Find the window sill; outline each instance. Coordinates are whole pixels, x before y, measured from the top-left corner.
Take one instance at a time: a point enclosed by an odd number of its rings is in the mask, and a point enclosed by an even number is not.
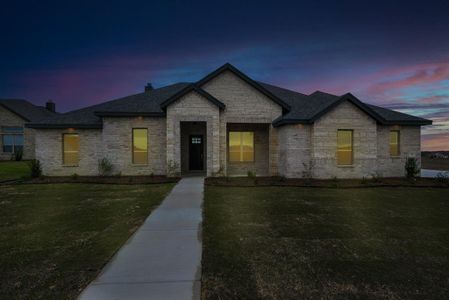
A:
[[[354,168],[354,165],[337,165],[338,168]]]
[[[63,165],[63,167],[73,168],[74,167],[79,167],[79,165]]]
[[[256,162],[254,161],[248,161],[242,162],[238,161],[234,161],[232,162],[230,161],[227,163],[232,165],[233,164],[239,165],[237,164],[252,164]]]
[[[132,163],[132,167],[136,167],[149,166],[149,164],[148,163],[144,164],[138,164]]]
[[[399,155],[397,156],[390,156],[391,159],[399,159],[402,157]]]

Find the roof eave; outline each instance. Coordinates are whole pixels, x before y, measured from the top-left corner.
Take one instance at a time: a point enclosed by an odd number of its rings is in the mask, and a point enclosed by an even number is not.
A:
[[[277,119],[272,122],[273,127],[279,127],[284,125],[301,124],[312,124],[311,120],[307,119]]]
[[[432,125],[433,121],[432,120],[425,119],[421,120],[399,120],[397,121],[387,120],[380,124],[385,125],[395,125],[414,126],[419,126]]]
[[[93,113],[99,117],[140,117],[138,116],[145,117],[164,117],[166,116],[165,112],[127,112],[101,111],[97,111]]]
[[[29,123],[24,126],[28,128],[39,129],[65,129],[69,128],[82,129],[102,129],[104,124],[98,123],[75,124],[71,123],[61,124],[40,123],[39,123]]]

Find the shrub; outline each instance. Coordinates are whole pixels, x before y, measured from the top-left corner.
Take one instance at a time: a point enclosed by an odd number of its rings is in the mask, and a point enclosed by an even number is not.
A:
[[[248,178],[255,178],[256,177],[256,173],[252,171],[249,170],[247,173]]]
[[[112,172],[113,166],[109,159],[105,158],[102,158],[102,159],[98,161],[98,166],[99,174],[102,176],[106,176],[111,174]]]
[[[35,159],[34,159],[29,162],[30,174],[32,178],[37,178],[41,176],[42,174],[42,170],[41,165],[39,160]]]
[[[409,178],[415,178],[418,174],[420,170],[418,167],[418,161],[416,158],[412,157],[408,157],[406,160],[405,167],[406,177]]]
[[[447,172],[442,172],[438,173],[435,179],[437,183],[444,185],[448,185],[449,187],[449,171],[445,171]]]
[[[14,156],[13,157],[15,161],[21,161],[23,157],[23,151],[21,150],[16,151],[14,152]]]
[[[71,177],[73,180],[77,180],[79,176],[77,173],[73,173],[71,176]]]

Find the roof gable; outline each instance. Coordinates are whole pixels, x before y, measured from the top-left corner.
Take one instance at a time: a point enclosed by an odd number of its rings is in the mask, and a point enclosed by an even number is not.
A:
[[[189,85],[160,104],[161,108],[164,109],[171,104],[175,102],[185,95],[191,92],[195,92],[199,94],[205,98],[213,104],[217,106],[221,109],[225,109],[225,104],[220,101],[199,87],[195,84],[189,84]]]
[[[196,86],[200,87],[204,85],[224,72],[229,71],[260,92],[266,96],[286,110],[290,110],[290,105],[282,99],[277,96],[263,86],[246,75],[235,67],[229,63],[227,63],[217,69],[204,77],[195,83]]]
[[[57,115],[57,113],[50,111],[44,107],[35,105],[26,100],[20,99],[0,99],[0,105],[9,111],[26,121],[29,122],[37,121],[51,116]]]

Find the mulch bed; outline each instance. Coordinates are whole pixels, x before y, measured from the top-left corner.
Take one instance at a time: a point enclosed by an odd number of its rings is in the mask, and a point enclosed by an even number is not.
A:
[[[309,187],[328,188],[351,188],[374,187],[416,187],[449,188],[449,181],[440,180],[435,178],[417,178],[413,179],[399,178],[360,179],[328,179],[324,180],[312,179],[289,179],[281,177],[258,177],[254,178],[246,177],[208,177],[205,181],[205,185],[212,186],[246,187],[269,186]]]
[[[177,177],[155,176],[75,176],[52,176],[50,177],[43,177],[31,179],[20,180],[13,182],[16,183],[39,184],[64,183],[83,183],[106,184],[122,184],[126,185],[139,184],[151,184],[172,183],[176,183],[181,179]]]

